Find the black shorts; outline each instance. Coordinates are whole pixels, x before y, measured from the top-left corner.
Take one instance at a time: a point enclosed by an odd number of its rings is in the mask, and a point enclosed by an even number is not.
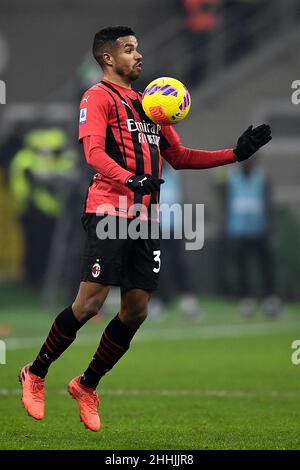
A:
[[[131,239],[128,235],[128,227],[131,220],[114,216],[98,216],[93,213],[85,213],[82,218],[83,226],[86,232],[86,240],[82,262],[81,275],[81,281],[86,281],[98,283],[105,285],[114,285],[119,286],[124,290],[129,290],[133,288],[139,288],[151,292],[157,288],[160,266],[160,240],[156,238],[144,238]],[[114,239],[109,238],[99,239],[96,232],[97,224],[106,217],[116,224],[117,232],[117,237]],[[121,239],[118,234],[120,220],[127,228],[127,238]],[[143,224],[148,224],[148,222],[140,222]]]

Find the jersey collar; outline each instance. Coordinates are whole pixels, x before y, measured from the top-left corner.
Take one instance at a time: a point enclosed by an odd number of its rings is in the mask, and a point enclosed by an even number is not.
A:
[[[106,79],[101,80],[111,85],[116,89],[122,94],[124,95],[124,94],[128,97],[132,99],[136,99],[137,97],[137,92],[134,90],[118,85]]]

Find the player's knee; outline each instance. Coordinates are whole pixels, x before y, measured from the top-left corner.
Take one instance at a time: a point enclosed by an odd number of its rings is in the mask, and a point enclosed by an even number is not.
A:
[[[144,322],[147,317],[148,313],[146,306],[145,308],[139,311],[135,311],[132,316],[132,321],[135,326],[139,326],[140,325]]]
[[[72,307],[75,316],[79,322],[85,322],[96,315],[97,315],[101,308],[104,302],[97,297],[93,296],[93,297],[86,298],[84,302],[77,303],[75,302]]]
[[[142,302],[144,303],[138,303],[134,305],[123,307],[125,308],[121,309],[120,316],[121,319],[124,323],[133,328],[137,328],[138,327],[144,322],[147,317],[148,312],[147,307],[147,303]]]

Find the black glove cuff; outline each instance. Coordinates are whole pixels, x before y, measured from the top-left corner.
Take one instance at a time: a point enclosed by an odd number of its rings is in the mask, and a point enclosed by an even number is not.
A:
[[[237,158],[237,161],[240,162],[245,160],[249,158],[250,156],[251,155],[246,155],[237,148],[234,148],[233,151]]]

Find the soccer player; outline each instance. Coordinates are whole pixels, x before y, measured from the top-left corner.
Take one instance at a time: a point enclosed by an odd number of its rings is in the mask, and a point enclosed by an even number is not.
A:
[[[248,128],[237,141],[236,147],[217,151],[192,150],[183,146],[178,135],[172,126],[156,126],[146,117],[141,104],[141,94],[131,88],[132,82],[138,78],[142,69],[142,56],[139,52],[137,38],[130,27],[118,26],[103,29],[94,36],[93,55],[103,70],[103,80],[89,89],[83,96],[80,106],[79,139],[83,146],[87,162],[95,169],[96,173],[88,189],[83,218],[83,224],[86,231],[86,242],[83,256],[81,280],[77,296],[73,303],[57,316],[46,339],[34,361],[21,369],[20,378],[23,390],[22,402],[29,415],[38,420],[44,418],[44,394],[45,380],[49,367],[75,340],[77,331],[101,309],[112,285],[121,286],[121,303],[119,311],[106,327],[94,356],[84,372],[71,380],[68,386],[69,393],[78,403],[80,410],[80,418],[88,429],[97,432],[100,428],[98,409],[100,402],[96,389],[101,379],[121,358],[129,348],[132,339],[147,315],[147,304],[157,285],[160,266],[159,240],[155,237],[134,239],[122,237],[99,239],[96,232],[97,223],[107,216],[119,226],[124,220],[128,227],[131,220],[138,217],[147,221],[147,212],[132,214],[131,207],[135,204],[141,204],[150,215],[150,208],[158,204],[160,185],[164,182],[161,178],[161,158],[165,159],[176,169],[199,169],[234,163],[248,158],[271,139],[270,127],[266,125]],[[105,207],[102,213],[99,206]]]

